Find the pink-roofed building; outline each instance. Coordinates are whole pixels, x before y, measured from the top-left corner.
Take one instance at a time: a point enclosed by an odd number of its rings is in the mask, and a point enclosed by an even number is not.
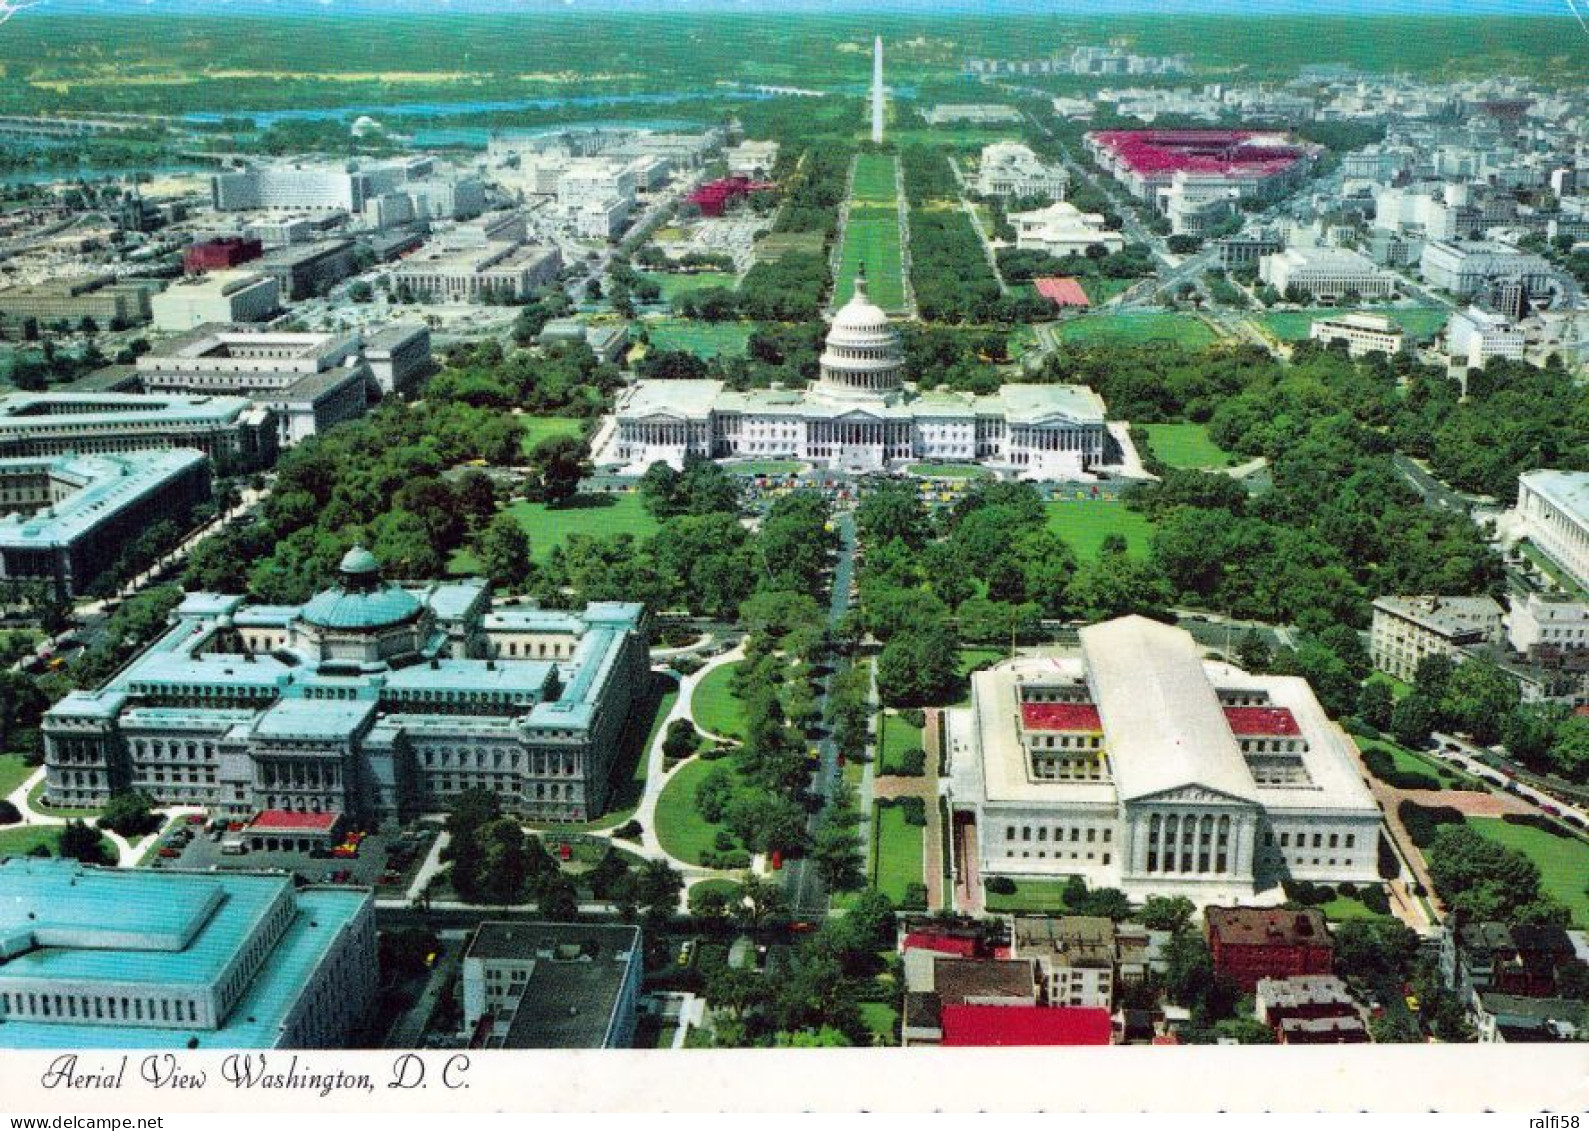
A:
[[[1322,149],[1275,131],[1196,129],[1099,130],[1086,135],[1085,146],[1096,162],[1125,186],[1136,197],[1160,208],[1160,191],[1170,187],[1177,173],[1196,177],[1204,187],[1220,182],[1244,199],[1274,199],[1300,184]]]

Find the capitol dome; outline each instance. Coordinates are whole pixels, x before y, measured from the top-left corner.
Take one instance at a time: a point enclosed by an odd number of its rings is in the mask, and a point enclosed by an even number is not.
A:
[[[899,337],[890,324],[887,313],[868,299],[862,274],[857,276],[853,296],[835,315],[827,336],[825,349],[820,359],[821,373],[819,388],[826,393],[842,395],[888,393],[901,388],[904,363]]]
[[[339,567],[339,584],[315,594],[302,608],[302,618],[308,623],[320,628],[359,631],[371,631],[402,625],[418,619],[424,605],[414,596],[396,585],[382,585],[377,558],[361,546],[356,546],[343,557]]]

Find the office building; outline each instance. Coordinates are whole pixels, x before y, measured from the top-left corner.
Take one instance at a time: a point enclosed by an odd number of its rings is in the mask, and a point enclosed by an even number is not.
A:
[[[1284,295],[1296,290],[1314,299],[1339,300],[1351,294],[1365,298],[1390,297],[1396,292],[1396,278],[1359,253],[1339,248],[1300,248],[1294,247],[1265,257],[1260,262],[1260,278]]]
[[[414,324],[396,324],[383,328],[364,339],[364,355],[376,385],[383,394],[409,391],[436,369],[432,354],[430,332],[427,326]]]
[[[507,810],[539,821],[584,821],[601,814],[608,800],[613,762],[649,670],[640,605],[592,604],[581,613],[510,607],[491,610],[489,584],[475,579],[405,588],[382,580],[375,557],[356,547],[342,559],[337,581],[302,605],[258,606],[239,597],[191,592],[173,614],[169,630],[98,689],[74,691],[51,707],[44,722],[48,801],[65,806],[98,805],[117,790],[138,789],[165,803],[202,805],[239,820],[263,810],[340,813],[362,822],[444,810],[466,789],[489,789]]]
[[[957,874],[1035,878],[1081,876],[1092,886],[1121,888],[1134,897],[1179,893],[1200,903],[1249,900],[1291,878],[1322,882],[1377,882],[1379,811],[1361,778],[1349,737],[1326,716],[1305,679],[1249,673],[1203,657],[1186,631],[1135,616],[1081,628],[1079,649],[1018,657],[973,675],[971,705],[948,712],[949,786]]]
[[[272,411],[244,397],[59,392],[55,393],[16,393],[0,398],[0,458],[118,453],[171,448],[195,448],[209,457],[218,475],[242,474],[272,466],[279,450],[279,427]]]
[[[1108,918],[1070,915],[1056,918],[1017,916],[1013,923],[1011,957],[1033,960],[1037,970],[1043,1002],[1050,1005],[1112,1009],[1115,986],[1115,925]]]
[[[557,248],[524,245],[508,242],[494,242],[485,248],[452,250],[436,246],[411,256],[395,269],[392,276],[395,285],[428,302],[458,302],[524,299],[555,280],[562,268],[562,260]]]
[[[1240,199],[1272,200],[1301,183],[1321,150],[1318,146],[1294,142],[1285,133],[1242,130],[1187,129],[1094,131],[1085,135],[1084,144],[1094,160],[1137,198],[1158,207],[1160,191],[1170,187],[1177,172],[1199,176],[1203,185],[1232,188]]]
[[[192,244],[183,251],[183,267],[188,274],[200,274],[208,271],[232,269],[263,255],[263,245],[259,239],[242,237],[222,237]]]
[[[1513,598],[1508,616],[1507,635],[1511,647],[1531,664],[1546,667],[1589,668],[1589,602],[1567,598],[1563,595],[1531,592],[1520,599]]]
[[[1387,316],[1361,313],[1353,313],[1315,319],[1310,326],[1309,340],[1320,342],[1327,346],[1343,342],[1350,357],[1360,357],[1377,352],[1391,357],[1401,353],[1405,347],[1405,336],[1400,326]]]
[[[254,270],[218,270],[180,280],[151,300],[155,328],[166,331],[188,331],[207,324],[260,322],[272,318],[280,311],[283,293],[277,278]]]
[[[11,337],[34,337],[39,329],[64,325],[75,330],[88,318],[101,329],[121,329],[149,322],[151,315],[151,296],[160,286],[152,281],[122,281],[111,275],[91,275],[0,289],[0,335]]]
[[[923,459],[981,462],[1037,478],[1074,478],[1107,461],[1110,443],[1102,400],[1085,386],[1007,384],[989,396],[912,389],[903,383],[904,355],[885,312],[869,302],[859,281],[854,296],[834,317],[820,361],[820,378],[808,388],[734,391],[716,380],[641,380],[619,393],[615,408],[616,426],[610,447],[597,452],[597,460],[643,468],[661,460],[680,467],[689,453],[709,457],[793,458],[858,470],[874,470]]]
[[[1498,244],[1481,242],[1431,241],[1424,246],[1420,262],[1421,276],[1426,283],[1462,298],[1470,297],[1488,288],[1492,282],[1503,279],[1514,279],[1521,283],[1530,295],[1546,293],[1556,281],[1556,270],[1542,256],[1520,252]]]
[[[1468,368],[1482,368],[1493,358],[1521,360],[1524,356],[1526,341],[1523,329],[1502,315],[1473,307],[1453,313],[1446,329],[1447,353],[1452,364]]]
[[[1064,201],[1059,201],[1036,211],[1011,213],[1007,219],[1016,231],[1016,247],[1020,250],[1036,251],[1058,257],[1086,255],[1090,247],[1099,246],[1109,253],[1123,251],[1125,241],[1122,233],[1105,227],[1105,219],[1101,214],[1082,213],[1073,205]]]
[[[640,929],[634,925],[488,921],[476,928],[462,959],[462,1003],[464,1028],[472,1047],[491,1049],[562,1049],[629,1048],[633,1042],[644,959]]]
[[[1455,663],[1466,658],[1466,649],[1476,645],[1499,643],[1503,634],[1503,609],[1491,597],[1385,596],[1374,600],[1370,636],[1370,655],[1375,668],[1409,684],[1414,680],[1419,664],[1429,656],[1443,656]]]
[[[770,175],[777,163],[780,145],[775,141],[746,141],[725,150],[723,156],[730,174],[747,176],[753,179],[764,179]]]
[[[346,1047],[367,1018],[376,989],[376,943],[371,892],[347,887],[296,889],[291,875],[100,869],[65,860],[16,857],[0,861],[0,1045],[14,1049],[301,1049]]]
[[[134,366],[143,391],[155,394],[173,394],[247,396],[273,412],[279,425],[279,447],[288,448],[341,422],[364,415],[375,378],[361,353],[359,336],[351,334],[269,332],[238,325],[210,324],[160,343],[138,358]]]
[[[253,265],[253,269],[274,279],[284,300],[293,301],[326,293],[335,285],[356,272],[355,244],[350,240],[334,239],[305,244],[283,247],[266,254]]]
[[[1519,493],[1516,513],[1522,521],[1524,534],[1534,546],[1555,562],[1580,589],[1589,589],[1589,471],[1535,470],[1519,476]]]
[[[184,527],[196,506],[210,499],[210,469],[203,454],[190,448],[155,452],[0,459],[0,581],[48,581],[63,596],[75,596],[87,590],[104,571],[118,562],[126,548],[147,530],[164,521]]]

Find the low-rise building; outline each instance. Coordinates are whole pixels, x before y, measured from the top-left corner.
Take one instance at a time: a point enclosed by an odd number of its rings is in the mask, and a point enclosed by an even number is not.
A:
[[[1048,207],[1034,211],[1011,214],[1008,219],[1016,231],[1016,247],[1021,250],[1037,251],[1058,257],[1086,255],[1090,247],[1099,246],[1111,253],[1122,251],[1126,243],[1123,234],[1105,227],[1105,219],[1101,214],[1082,213],[1073,205],[1064,201],[1058,201]]]
[[[1544,666],[1563,666],[1576,667],[1589,662],[1589,601],[1571,599],[1559,594],[1531,593],[1520,599],[1512,600],[1508,618],[1508,638],[1512,648],[1532,664]]]
[[[1580,589],[1589,590],[1589,471],[1547,470],[1528,471],[1519,477],[1519,493],[1516,513],[1522,521],[1525,534],[1534,545],[1556,563]]]
[[[1254,992],[1262,979],[1332,973],[1333,945],[1323,914],[1314,908],[1302,909],[1209,906],[1203,910],[1208,942],[1216,973],[1230,978],[1246,992]]]
[[[1475,307],[1453,313],[1446,330],[1447,352],[1451,363],[1469,368],[1482,368],[1493,358],[1523,359],[1527,340],[1522,328],[1502,315]]]
[[[1360,357],[1376,352],[1391,356],[1401,353],[1405,347],[1405,336],[1400,326],[1387,316],[1361,313],[1314,319],[1310,326],[1310,339],[1321,342],[1327,346],[1340,342],[1345,343],[1349,356]]]
[[[1493,921],[1475,921],[1460,915],[1447,919],[1439,935],[1441,976],[1446,987],[1471,1009],[1478,1006],[1478,995],[1492,992],[1523,997],[1550,998],[1569,988],[1568,968],[1575,968],[1573,981],[1579,981],[1589,957],[1589,934],[1552,925],[1515,924]]]
[[[1414,679],[1419,663],[1428,656],[1441,655],[1457,663],[1466,658],[1467,647],[1500,642],[1503,630],[1503,611],[1499,603],[1490,597],[1411,596],[1407,597],[1382,597],[1374,600],[1370,637],[1370,655],[1375,668],[1408,683]]]
[[[150,527],[163,521],[184,525],[196,506],[210,499],[210,466],[202,453],[188,448],[119,454],[0,459],[0,581],[49,581],[63,597],[79,595],[119,559],[127,546]]]
[[[479,249],[448,250],[436,247],[417,254],[404,261],[393,273],[394,284],[428,301],[443,302],[480,301],[489,298],[522,299],[555,280],[562,267],[562,260],[557,248],[523,245],[501,242]]]
[[[177,332],[191,330],[210,323],[241,323],[265,321],[275,316],[281,308],[282,292],[278,280],[270,275],[255,270],[218,270],[180,280],[152,299],[153,322],[157,329]]]
[[[724,150],[723,156],[730,174],[762,179],[771,174],[777,162],[779,151],[778,142],[768,140],[748,140]]]
[[[1012,956],[1034,960],[1038,971],[1044,1000],[1048,1005],[1111,1009],[1114,995],[1116,954],[1114,924],[1108,917],[1065,916],[1057,918],[1035,917],[1016,917],[1012,937]]]
[[[492,1049],[561,1049],[626,1048],[632,1046],[644,960],[641,933],[637,926],[616,924],[578,924],[514,921],[486,921],[475,930],[462,959],[462,1003],[464,1031],[473,1047]]]
[[[1062,166],[1044,162],[1027,146],[1011,142],[999,142],[984,147],[981,152],[976,184],[977,191],[984,196],[1009,199],[1039,197],[1056,201],[1064,199],[1068,190],[1069,176]]]
[[[367,889],[295,887],[291,875],[91,868],[66,860],[16,857],[0,860],[0,1036],[0,1047],[15,1049],[107,1048],[146,1049],[300,1049],[345,1047],[365,1020],[375,995],[377,963],[372,894]]]
[[[1366,298],[1386,297],[1395,293],[1396,277],[1381,269],[1362,254],[1341,248],[1292,248],[1264,257],[1260,262],[1260,278],[1283,294],[1296,290],[1315,299],[1339,300],[1351,294]]]
[[[1332,974],[1314,974],[1277,978],[1261,978],[1256,985],[1255,1008],[1258,1019],[1275,1030],[1277,1039],[1281,1044],[1366,1043],[1369,1038],[1358,1006],[1343,980]]]
[[[543,328],[537,340],[541,346],[565,345],[582,342],[590,348],[600,362],[615,363],[621,360],[627,350],[629,338],[627,323],[607,322],[587,323],[578,318],[552,319]]]
[[[1544,1043],[1560,1041],[1576,1041],[1589,1031],[1589,1002],[1574,998],[1547,998],[1527,997],[1487,991],[1479,995],[1471,1013],[1480,1041],[1487,1043]]]
[[[152,312],[151,297],[158,289],[158,284],[150,281],[121,280],[112,275],[90,275],[0,289],[0,334],[10,337],[33,337],[40,328],[64,324],[75,330],[86,318],[102,329],[119,329],[149,322]]]
[[[0,457],[44,456],[115,453],[172,448],[195,448],[209,457],[218,474],[242,474],[272,465],[279,450],[279,428],[274,412],[244,397],[151,395],[64,392],[60,393],[16,393],[0,398]]]
[[[254,264],[254,269],[275,279],[284,299],[291,301],[324,294],[338,283],[354,274],[356,269],[355,243],[346,239],[333,239],[308,244],[284,247],[268,253]]]
[[[1019,111],[1011,106],[995,104],[939,104],[923,112],[923,117],[930,125],[971,124],[1018,124],[1022,120]]]
[[[233,269],[262,256],[264,247],[259,239],[233,236],[216,238],[195,243],[183,250],[183,269],[190,274],[200,274],[208,271]]]

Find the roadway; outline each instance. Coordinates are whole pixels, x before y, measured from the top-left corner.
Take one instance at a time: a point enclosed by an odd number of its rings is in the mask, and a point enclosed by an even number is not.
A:
[[[856,533],[853,514],[844,511],[835,519],[840,544],[832,575],[832,589],[828,613],[829,631],[836,629],[849,611],[851,585],[855,572]],[[824,918],[828,909],[828,893],[810,858],[802,856],[785,865],[785,886],[792,912],[798,919]],[[829,731],[818,743],[819,763],[810,783],[812,795],[824,801],[830,797],[841,776],[837,747]],[[831,650],[825,660],[834,670],[823,678],[817,704],[825,718],[830,689],[843,661]],[[820,805],[808,817],[808,830],[814,833],[821,819]]]

